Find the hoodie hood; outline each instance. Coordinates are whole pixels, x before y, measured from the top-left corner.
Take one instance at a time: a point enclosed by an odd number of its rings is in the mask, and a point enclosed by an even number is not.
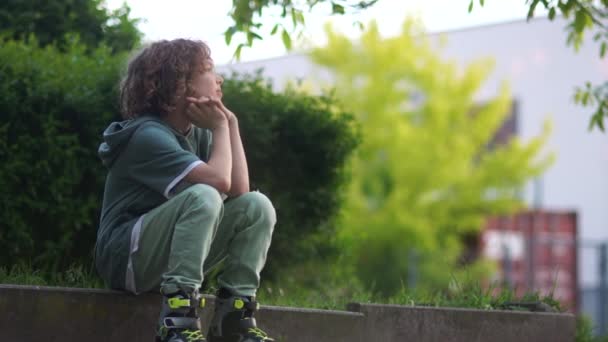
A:
[[[98,151],[98,155],[102,161],[103,165],[110,168],[122,152],[127,145],[132,136],[142,125],[151,121],[158,122],[165,125],[160,118],[145,116],[136,119],[114,122],[109,125],[103,133],[103,141],[100,145]]]

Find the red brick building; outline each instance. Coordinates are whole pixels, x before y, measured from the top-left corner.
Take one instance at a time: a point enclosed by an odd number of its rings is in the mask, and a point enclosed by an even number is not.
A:
[[[570,311],[577,312],[578,275],[577,264],[577,216],[575,212],[555,212],[543,210],[521,212],[516,215],[505,217],[495,217],[488,220],[485,228],[480,237],[480,249],[483,256],[499,263],[499,271],[492,280],[510,286],[520,295],[526,292],[539,291],[543,294],[553,293],[554,298],[559,299]]]

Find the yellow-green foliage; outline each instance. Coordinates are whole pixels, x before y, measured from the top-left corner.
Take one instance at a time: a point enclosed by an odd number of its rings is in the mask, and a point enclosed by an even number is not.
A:
[[[480,61],[464,67],[440,57],[440,53],[414,22],[407,20],[399,36],[388,39],[380,37],[376,24],[371,23],[358,41],[352,41],[328,27],[328,46],[314,50],[312,56],[315,62],[333,72],[335,76],[335,92],[347,111],[354,113],[361,124],[363,143],[352,163],[352,180],[341,224],[340,239],[344,244],[346,256],[363,282],[385,295],[393,293],[407,281],[408,266],[415,263],[418,285],[428,288],[442,287],[460,273],[456,269],[462,250],[462,235],[477,232],[488,215],[513,212],[520,205],[517,194],[527,180],[543,171],[551,161],[550,157],[538,158],[549,131],[546,126],[541,136],[526,142],[514,138],[507,144],[489,150],[487,145],[510,111],[513,100],[506,86],[497,91],[496,97],[480,104],[473,97],[491,70],[492,62]],[[478,274],[487,268],[478,263],[471,272]],[[417,261],[412,262],[412,250],[418,255]]]

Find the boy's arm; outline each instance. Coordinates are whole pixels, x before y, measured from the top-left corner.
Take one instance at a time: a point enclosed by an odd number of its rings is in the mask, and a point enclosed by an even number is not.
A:
[[[214,143],[212,145],[211,155],[207,163],[202,163],[198,165],[191,171],[187,174],[184,180],[190,183],[199,184],[207,184],[217,189],[221,193],[229,193],[231,186],[230,171],[232,167],[232,158],[230,144],[230,137],[228,124],[219,127],[213,130]]]
[[[202,117],[207,113],[212,112],[213,108],[206,107],[202,104],[195,107],[190,107],[192,110],[189,115],[195,125],[199,127],[209,127],[212,132],[214,141],[212,145],[211,155],[207,163],[202,163],[198,165],[185,176],[184,180],[189,183],[200,184],[207,184],[214,187],[221,193],[229,193],[231,186],[232,154],[230,140],[230,130],[228,122],[224,115],[219,115],[210,125],[205,122],[197,122],[198,117]],[[221,113],[217,107],[218,114]]]
[[[231,197],[235,197],[243,194],[249,192],[249,182],[248,167],[244,150],[240,135],[238,120],[235,115],[224,107],[225,110],[229,112],[228,117],[230,136],[230,142],[232,157],[231,186],[228,195]]]

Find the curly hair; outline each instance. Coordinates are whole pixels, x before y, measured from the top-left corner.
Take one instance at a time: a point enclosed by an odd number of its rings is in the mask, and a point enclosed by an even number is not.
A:
[[[190,82],[194,71],[201,67],[203,61],[210,58],[210,49],[204,42],[184,39],[176,39],[171,41],[163,40],[155,42],[139,51],[128,63],[125,75],[120,85],[120,107],[122,116],[126,119],[130,119],[145,115],[164,117],[176,108],[176,100],[190,92]]]

